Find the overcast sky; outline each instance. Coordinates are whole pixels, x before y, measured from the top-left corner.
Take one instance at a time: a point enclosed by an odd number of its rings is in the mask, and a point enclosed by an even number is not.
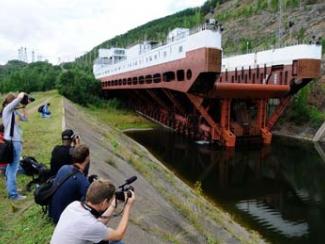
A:
[[[9,60],[18,58],[18,49],[26,46],[29,59],[31,62],[31,51],[35,50],[35,56],[41,55],[52,63],[57,64],[60,57],[62,61],[67,61],[79,56],[104,41],[138,26],[146,23],[151,20],[175,13],[186,8],[200,6],[206,1],[204,0],[0,0],[0,64],[4,64]]]

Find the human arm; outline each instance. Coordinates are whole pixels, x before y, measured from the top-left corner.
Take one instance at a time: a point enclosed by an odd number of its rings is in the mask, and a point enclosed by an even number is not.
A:
[[[17,97],[11,102],[5,106],[4,111],[7,111],[7,113],[11,113],[17,106],[21,101],[23,98],[25,94],[26,93],[23,92],[19,93]]]
[[[19,121],[28,121],[26,108],[24,107],[23,106],[21,112],[18,112],[18,110],[16,114],[18,115]]]
[[[113,213],[116,208],[116,201],[115,196],[114,196],[111,201],[111,203],[109,207],[108,206],[107,210],[97,219],[101,222],[106,225],[111,218],[111,217]]]
[[[116,229],[112,229],[109,231],[108,232],[106,239],[107,240],[119,240],[123,239],[124,236],[127,228],[129,218],[130,210],[135,200],[135,195],[133,191],[131,197],[127,199],[127,202],[123,212],[122,217],[117,228]]]

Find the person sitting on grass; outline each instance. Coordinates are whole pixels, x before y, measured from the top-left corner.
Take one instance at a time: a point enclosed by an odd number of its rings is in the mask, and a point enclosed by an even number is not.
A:
[[[46,104],[40,106],[38,110],[38,112],[40,112],[42,118],[49,118],[51,116],[51,112],[49,110],[50,103],[46,103]]]
[[[87,193],[85,202],[75,201],[70,204],[63,212],[51,238],[51,244],[74,243],[72,244],[99,243],[122,244],[122,240],[126,232],[129,219],[129,215],[135,199],[135,195],[133,191],[131,191],[131,197],[128,197],[125,193],[126,202],[122,216],[117,228],[113,229],[106,226],[116,207],[115,194],[115,186],[108,180],[95,180],[90,186]]]
[[[86,145],[79,145],[74,148],[72,153],[72,157],[73,165],[63,165],[59,170],[54,180],[54,184],[59,184],[69,175],[74,174],[66,180],[57,190],[52,197],[51,201],[49,205],[49,210],[48,215],[53,219],[54,223],[57,223],[63,210],[72,202],[74,201],[83,199],[85,196],[88,188],[90,184],[87,178],[84,173],[89,164],[90,160],[90,156],[89,149]]]

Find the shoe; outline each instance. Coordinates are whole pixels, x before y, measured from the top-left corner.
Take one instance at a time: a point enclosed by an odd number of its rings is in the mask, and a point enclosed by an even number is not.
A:
[[[18,194],[18,195],[14,197],[10,197],[9,199],[14,201],[18,201],[26,199],[26,196]]]

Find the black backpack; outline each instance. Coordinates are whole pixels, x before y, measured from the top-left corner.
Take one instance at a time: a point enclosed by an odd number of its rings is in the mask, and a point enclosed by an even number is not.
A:
[[[47,206],[49,205],[53,195],[58,190],[60,186],[62,186],[64,182],[77,173],[79,171],[75,171],[65,176],[61,181],[62,182],[55,182],[55,177],[53,177],[49,178],[46,182],[37,186],[34,192],[34,199],[35,203],[41,206],[42,206],[43,212],[46,213],[47,211]]]
[[[41,113],[42,113],[44,105],[42,105],[38,107],[38,112]]]
[[[26,188],[29,192],[30,191],[33,184],[41,184],[47,181],[50,176],[50,171],[43,163],[39,163],[34,157],[27,156],[29,157],[23,157],[23,158],[20,162],[20,164],[26,175],[31,176],[32,176],[33,179],[27,184]]]

